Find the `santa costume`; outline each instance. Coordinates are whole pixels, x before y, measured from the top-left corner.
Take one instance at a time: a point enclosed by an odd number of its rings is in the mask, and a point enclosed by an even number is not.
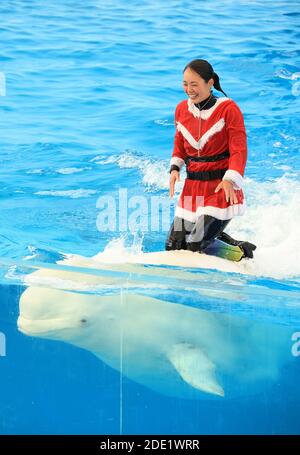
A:
[[[220,239],[232,245],[238,245],[242,253],[240,257],[253,257],[252,251],[248,252],[249,242],[236,241],[222,231],[233,217],[243,215],[246,207],[243,191],[243,179],[247,156],[247,141],[243,115],[237,104],[231,99],[227,97],[218,98],[211,92],[210,97],[195,105],[190,98],[179,103],[176,108],[175,115],[175,121],[176,131],[170,171],[179,170],[185,163],[187,176],[176,208],[174,221],[171,227],[166,244],[166,250],[179,249],[188,249],[194,251],[205,251],[215,239]],[[215,193],[215,189],[222,180],[229,180],[233,185],[237,199],[237,203],[232,204],[227,200],[223,189]]]

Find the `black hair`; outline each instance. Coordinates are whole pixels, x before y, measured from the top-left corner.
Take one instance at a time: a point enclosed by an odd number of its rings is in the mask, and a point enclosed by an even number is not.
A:
[[[200,59],[196,59],[187,64],[184,69],[183,72],[188,68],[189,68],[194,71],[203,79],[207,82],[212,78],[213,78],[214,82],[213,86],[216,90],[220,91],[227,97],[226,93],[222,90],[220,83],[218,74],[214,72],[212,65],[209,62],[205,60]]]

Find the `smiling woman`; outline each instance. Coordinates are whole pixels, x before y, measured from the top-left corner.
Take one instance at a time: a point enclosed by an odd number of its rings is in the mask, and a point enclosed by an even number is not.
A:
[[[205,251],[208,246],[214,255],[220,248],[220,241],[235,249],[235,260],[239,260],[245,257],[253,258],[253,251],[256,247],[248,242],[234,240],[227,234],[222,232],[232,218],[237,215],[243,215],[245,210],[244,195],[242,190],[244,172],[247,156],[247,147],[245,127],[242,113],[236,103],[226,96],[220,85],[219,77],[214,71],[210,63],[205,60],[198,59],[191,62],[183,69],[183,88],[189,99],[181,102],[177,105],[175,116],[176,131],[170,173],[170,196],[173,197],[175,184],[179,179],[180,169],[185,162],[187,171],[187,177],[175,214],[175,218],[170,230],[166,245],[167,250],[186,249],[197,252]],[[225,97],[221,98],[214,96],[212,87],[224,93]]]

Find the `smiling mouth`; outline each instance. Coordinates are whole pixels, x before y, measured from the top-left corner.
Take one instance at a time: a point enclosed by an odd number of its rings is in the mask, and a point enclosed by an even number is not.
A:
[[[43,333],[44,329],[37,326],[37,321],[26,318],[21,315],[18,317],[17,324],[18,330],[23,333],[28,335],[33,334]]]

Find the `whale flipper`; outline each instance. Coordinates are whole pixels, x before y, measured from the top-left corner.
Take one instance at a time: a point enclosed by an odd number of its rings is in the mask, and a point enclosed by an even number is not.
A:
[[[190,344],[186,343],[181,343],[173,346],[167,357],[179,374],[183,380],[193,387],[203,392],[213,394],[224,397],[224,390],[217,381],[215,374],[215,365],[205,354],[201,349]]]

